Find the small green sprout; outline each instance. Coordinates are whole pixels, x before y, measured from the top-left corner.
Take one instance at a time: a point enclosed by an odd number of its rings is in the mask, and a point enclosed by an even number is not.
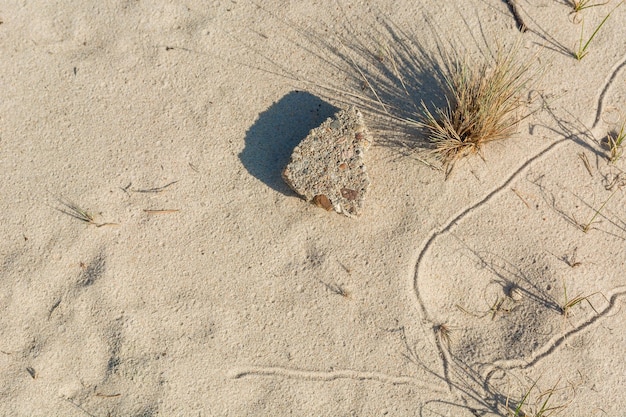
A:
[[[609,12],[597,27],[589,38],[583,46],[584,21],[583,19],[581,30],[581,33],[579,43],[578,50],[573,52],[573,56],[579,61],[583,59],[587,55],[589,46],[591,42],[599,31],[600,29],[606,22],[613,12],[617,7],[621,6],[622,2],[620,2],[614,9]],[[590,5],[586,7],[591,7]]]

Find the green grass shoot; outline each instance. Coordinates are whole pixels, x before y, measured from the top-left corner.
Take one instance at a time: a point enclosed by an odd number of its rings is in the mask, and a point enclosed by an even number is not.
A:
[[[584,301],[586,301],[596,314],[598,313],[589,300],[589,298],[598,293],[594,293],[586,296],[579,294],[572,298],[568,298],[567,292],[567,288],[565,282],[563,283],[564,295],[564,303],[561,307],[561,312],[563,316],[567,317],[571,309]]]
[[[576,14],[577,13],[585,9],[605,5],[609,2],[599,3],[590,4],[592,0],[573,0],[571,6],[572,4],[573,10]]]
[[[620,188],[618,187],[613,191],[607,199],[602,204],[597,210],[594,210],[594,213],[590,220],[584,225],[580,225],[581,228],[584,233],[586,233],[590,230],[592,225],[600,214],[603,209]]]
[[[75,203],[66,199],[58,198],[59,203],[65,207],[63,208],[57,208],[58,211],[85,223],[93,225],[97,225],[92,214]]]
[[[558,381],[554,386],[554,387],[544,392],[540,392],[538,397],[534,401],[535,404],[533,408],[529,403],[531,394],[536,387],[537,382],[536,380],[524,394],[520,401],[516,404],[515,408],[509,407],[509,399],[507,399],[506,405],[507,411],[508,409],[507,417],[548,417],[558,414],[566,408],[566,404],[558,405],[551,405],[552,397],[556,393]]]
[[[620,2],[615,8],[610,11],[596,28],[592,34],[587,41],[583,45],[584,23],[584,19],[581,27],[581,32],[578,49],[577,51],[573,52],[573,56],[579,61],[583,59],[587,55],[589,46],[591,42],[599,31],[600,29],[606,22],[613,12],[617,7],[621,6],[622,2]],[[590,5],[586,7],[591,7]]]
[[[56,210],[78,220],[97,227],[108,226],[118,226],[118,223],[98,223],[96,222],[93,214],[92,214],[75,203],[69,200],[60,197],[56,199],[64,208],[53,208]]]

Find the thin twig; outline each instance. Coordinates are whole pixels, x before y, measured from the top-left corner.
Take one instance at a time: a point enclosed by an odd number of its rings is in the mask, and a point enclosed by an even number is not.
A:
[[[349,298],[349,292],[342,287],[343,286],[337,284],[327,283],[321,280],[318,281],[323,284],[327,289],[333,293],[341,296],[345,298]]]
[[[181,210],[179,209],[144,209],[143,211],[148,214],[168,214],[178,212]]]
[[[523,198],[518,190],[514,188],[511,188],[511,191],[513,191],[527,207],[527,208],[531,208],[531,207],[525,199]]]
[[[131,189],[131,191],[141,193],[158,193],[162,191],[168,187],[180,181],[176,180],[169,183],[163,186],[146,189]]]

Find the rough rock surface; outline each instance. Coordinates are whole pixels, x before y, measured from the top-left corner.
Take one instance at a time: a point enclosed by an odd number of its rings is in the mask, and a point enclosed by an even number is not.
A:
[[[361,213],[365,196],[370,183],[363,158],[372,141],[370,135],[363,122],[361,114],[355,107],[340,111],[313,130],[309,134],[294,150],[291,156],[291,160],[283,172],[283,178],[292,189],[306,200],[330,211],[331,209],[350,217],[357,216]]]

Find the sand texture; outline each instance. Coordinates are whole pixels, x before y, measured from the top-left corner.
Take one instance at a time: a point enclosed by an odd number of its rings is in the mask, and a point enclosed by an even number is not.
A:
[[[508,416],[507,408],[530,392],[524,408],[536,410],[553,388],[549,404],[566,416],[624,416],[626,404],[626,156],[611,164],[602,140],[626,118],[626,3],[614,10],[579,62],[571,54],[619,2],[586,9],[575,16],[566,0],[517,0],[515,4],[528,29],[521,34],[506,2],[497,0],[443,1],[199,1],[58,1],[48,2],[7,1],[0,3],[0,236],[0,416],[468,416]],[[522,121],[514,138],[485,145],[482,153],[458,161],[449,177],[420,160],[427,141],[405,118],[414,117],[421,101],[441,105],[438,59],[446,54],[478,59],[511,44],[536,73],[525,97],[533,113]],[[367,172],[371,180],[365,208],[356,220],[338,215],[301,200],[280,177],[296,144],[335,112],[353,105],[360,109],[374,142],[367,154]],[[564,309],[577,295],[585,298]]]

